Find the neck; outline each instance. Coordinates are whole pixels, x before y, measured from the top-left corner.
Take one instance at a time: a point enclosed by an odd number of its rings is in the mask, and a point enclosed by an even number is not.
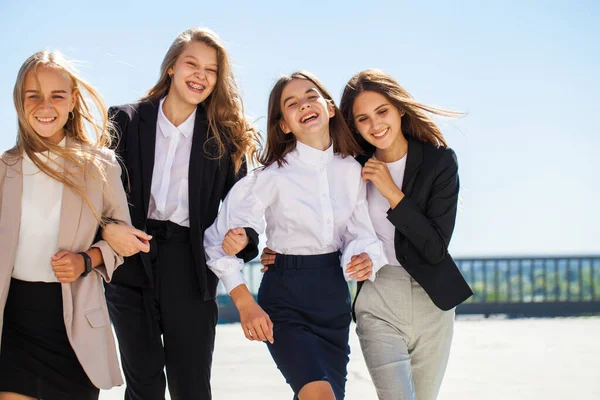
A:
[[[331,145],[331,138],[328,131],[323,134],[319,135],[309,135],[304,137],[296,136],[295,134],[297,140],[302,143],[310,147],[323,151],[327,150]]]
[[[379,160],[388,163],[394,162],[399,160],[404,157],[407,153],[408,149],[408,142],[404,135],[400,133],[395,141],[388,147],[384,149],[376,149],[375,153],[375,157]]]
[[[192,113],[196,109],[195,105],[181,101],[174,93],[172,94],[170,93],[164,101],[162,106],[162,110],[167,119],[175,126],[178,126],[184,122]]]

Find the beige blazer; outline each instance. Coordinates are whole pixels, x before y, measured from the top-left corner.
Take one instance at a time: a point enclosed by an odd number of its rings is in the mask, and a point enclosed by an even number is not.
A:
[[[63,193],[59,230],[58,249],[76,252],[86,251],[91,247],[96,247],[101,250],[104,260],[104,265],[94,269],[87,277],[81,277],[72,283],[62,284],[63,314],[68,338],[81,365],[94,385],[102,389],[106,389],[123,384],[105,298],[102,279],[109,282],[114,271],[124,261],[103,241],[93,243],[98,229],[97,221],[82,197],[65,186]],[[22,158],[16,158],[3,154],[0,162],[0,335],[2,330],[3,315],[10,284],[15,258],[20,226],[23,181],[22,176]],[[76,182],[84,187],[88,198],[98,214],[131,225],[127,201],[121,179],[121,169],[113,152],[106,150],[101,153],[106,160],[106,181],[86,174],[73,163],[66,162],[65,168],[75,176]],[[66,147],[74,147],[82,145],[74,139],[67,138]]]

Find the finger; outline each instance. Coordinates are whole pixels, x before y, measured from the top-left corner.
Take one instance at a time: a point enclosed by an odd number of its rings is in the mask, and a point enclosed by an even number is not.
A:
[[[260,272],[262,273],[266,273],[269,269],[267,266],[263,266],[265,267],[261,268]]]
[[[250,333],[250,331],[247,325],[245,324],[243,324],[242,327],[244,334],[247,339],[252,341],[253,339]]]
[[[152,238],[152,236],[143,231],[142,231],[138,229],[133,229],[131,233],[139,239],[142,240],[146,241],[150,241]]]
[[[251,322],[250,324],[249,322],[248,327],[249,334],[251,338],[250,340],[256,341],[260,340],[258,338],[258,334],[255,327],[254,327]]]
[[[65,272],[73,270],[73,268],[68,266],[64,266],[60,265],[62,266],[53,266],[52,268],[54,272]]]
[[[267,247],[266,246],[263,250],[263,253],[266,254],[276,255],[276,252],[273,250]]]
[[[150,251],[150,242],[147,240],[140,239],[137,244],[137,249],[142,252],[147,253]]]
[[[354,278],[361,274],[362,272],[370,267],[369,263],[365,262],[355,266],[352,270],[353,271],[346,271],[349,273],[349,277]]]
[[[370,267],[359,274],[356,278],[356,280],[360,282],[361,281],[367,280],[372,275],[373,271],[371,267]]]
[[[228,255],[231,256],[235,255],[236,253],[232,247],[232,246],[227,243],[224,242],[222,246],[223,251]]]
[[[52,261],[51,264],[54,267],[66,267],[70,265],[70,261],[69,260],[61,259],[57,261]]]
[[[269,320],[268,316],[261,320],[261,324],[262,332],[264,333],[266,341],[267,341],[272,344],[273,342],[273,336],[272,323],[270,323],[270,318]]]
[[[275,260],[275,256],[273,255],[267,255],[263,254],[261,257],[261,264],[265,266],[272,265],[274,264]]]
[[[259,318],[261,319],[255,320],[253,322],[253,326],[255,331],[257,335],[254,337],[258,340],[263,341],[267,341],[267,338],[265,333],[262,328],[263,322],[263,318]],[[264,324],[266,328],[266,321]]]
[[[58,260],[65,256],[66,255],[72,253],[69,251],[64,250],[56,253],[51,259],[54,260]]]

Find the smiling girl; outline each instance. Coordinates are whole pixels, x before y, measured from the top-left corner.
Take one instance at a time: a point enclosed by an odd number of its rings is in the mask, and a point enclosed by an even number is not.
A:
[[[211,399],[210,375],[217,319],[216,291],[218,279],[206,266],[203,244],[204,229],[212,224],[217,214],[219,205],[235,182],[246,174],[246,156],[252,159],[256,148],[256,132],[244,116],[242,103],[233,75],[227,50],[219,37],[209,29],[195,28],[184,31],[176,38],[163,59],[159,80],[138,103],[110,108],[109,112],[120,134],[117,151],[129,173],[123,175],[128,189],[131,216],[135,229],[112,224],[103,229],[103,237],[121,254],[127,256],[139,249],[146,249],[150,239],[150,252],[126,258],[124,266],[106,288],[109,310],[119,342],[123,368],[127,383],[126,399],[143,400],[165,399],[165,372],[166,368],[171,399]],[[241,257],[248,261],[257,255],[257,233],[250,232],[251,242]],[[230,234],[237,244],[240,236],[241,229]]]
[[[350,298],[345,278],[361,281],[374,277],[374,271],[387,262],[370,221],[366,203],[366,186],[360,176],[360,166],[352,157],[359,149],[328,92],[314,76],[306,72],[298,72],[279,79],[272,90],[269,99],[267,142],[261,161],[264,167],[238,182],[227,197],[215,222],[206,232],[205,243],[209,266],[222,280],[238,309],[244,333],[248,339],[265,341],[275,362],[298,398],[302,400],[319,399],[344,399],[349,350]],[[240,272],[244,262],[234,255],[239,248],[230,244],[231,229],[248,226],[268,236],[267,245],[277,253],[274,264],[264,276],[259,291],[257,305],[248,289]]]
[[[114,340],[108,318],[102,280],[109,281],[122,260],[103,240],[93,243],[98,227],[107,219],[130,224],[125,193],[120,178],[121,170],[113,152],[107,149],[110,139],[107,128],[106,109],[98,93],[78,75],[60,53],[43,51],[36,53],[26,60],[19,72],[14,90],[14,101],[18,118],[17,146],[2,155],[0,162],[0,328],[0,400],[32,399],[59,400],[98,399],[99,388],[106,389],[122,384]],[[93,128],[93,132],[86,131],[85,126]],[[89,98],[93,103],[93,108],[88,105]],[[99,121],[95,115],[105,116]],[[96,133],[92,140],[88,133]]]
[[[418,102],[388,74],[377,70],[366,70],[352,77],[345,87],[340,106],[343,116],[366,153],[357,160],[363,164],[362,177],[368,184],[367,193],[369,213],[378,237],[382,240],[389,263],[379,270],[376,281],[359,284],[355,307],[357,330],[365,360],[380,400],[403,399],[433,400],[437,397],[449,356],[454,324],[454,308],[473,294],[447,249],[455,226],[459,189],[458,166],[455,153],[449,148],[442,133],[429,115],[455,117],[461,114],[427,106]]]

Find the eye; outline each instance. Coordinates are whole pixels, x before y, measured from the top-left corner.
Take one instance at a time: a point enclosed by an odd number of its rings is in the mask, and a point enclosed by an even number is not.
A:
[[[60,95],[54,95],[53,98],[56,99],[64,99],[64,97]]]
[[[367,120],[367,118],[365,117],[361,117],[357,119],[357,122],[363,122]]]
[[[314,100],[312,99],[316,99],[319,97],[316,95],[311,95],[307,97],[309,98],[307,99]]]
[[[291,102],[290,104],[289,102],[287,108],[289,108],[293,107],[297,105],[297,102]]]
[[[196,66],[196,63],[195,63],[191,61],[187,61],[186,64],[187,64],[194,67]]]
[[[217,70],[215,69],[207,69],[208,72],[216,74],[217,72]]]
[[[31,95],[26,98],[31,99],[33,99],[34,100],[39,98],[39,96],[37,95]]]
[[[379,115],[383,115],[387,113],[388,109],[382,109],[384,110],[380,110],[378,113]]]

